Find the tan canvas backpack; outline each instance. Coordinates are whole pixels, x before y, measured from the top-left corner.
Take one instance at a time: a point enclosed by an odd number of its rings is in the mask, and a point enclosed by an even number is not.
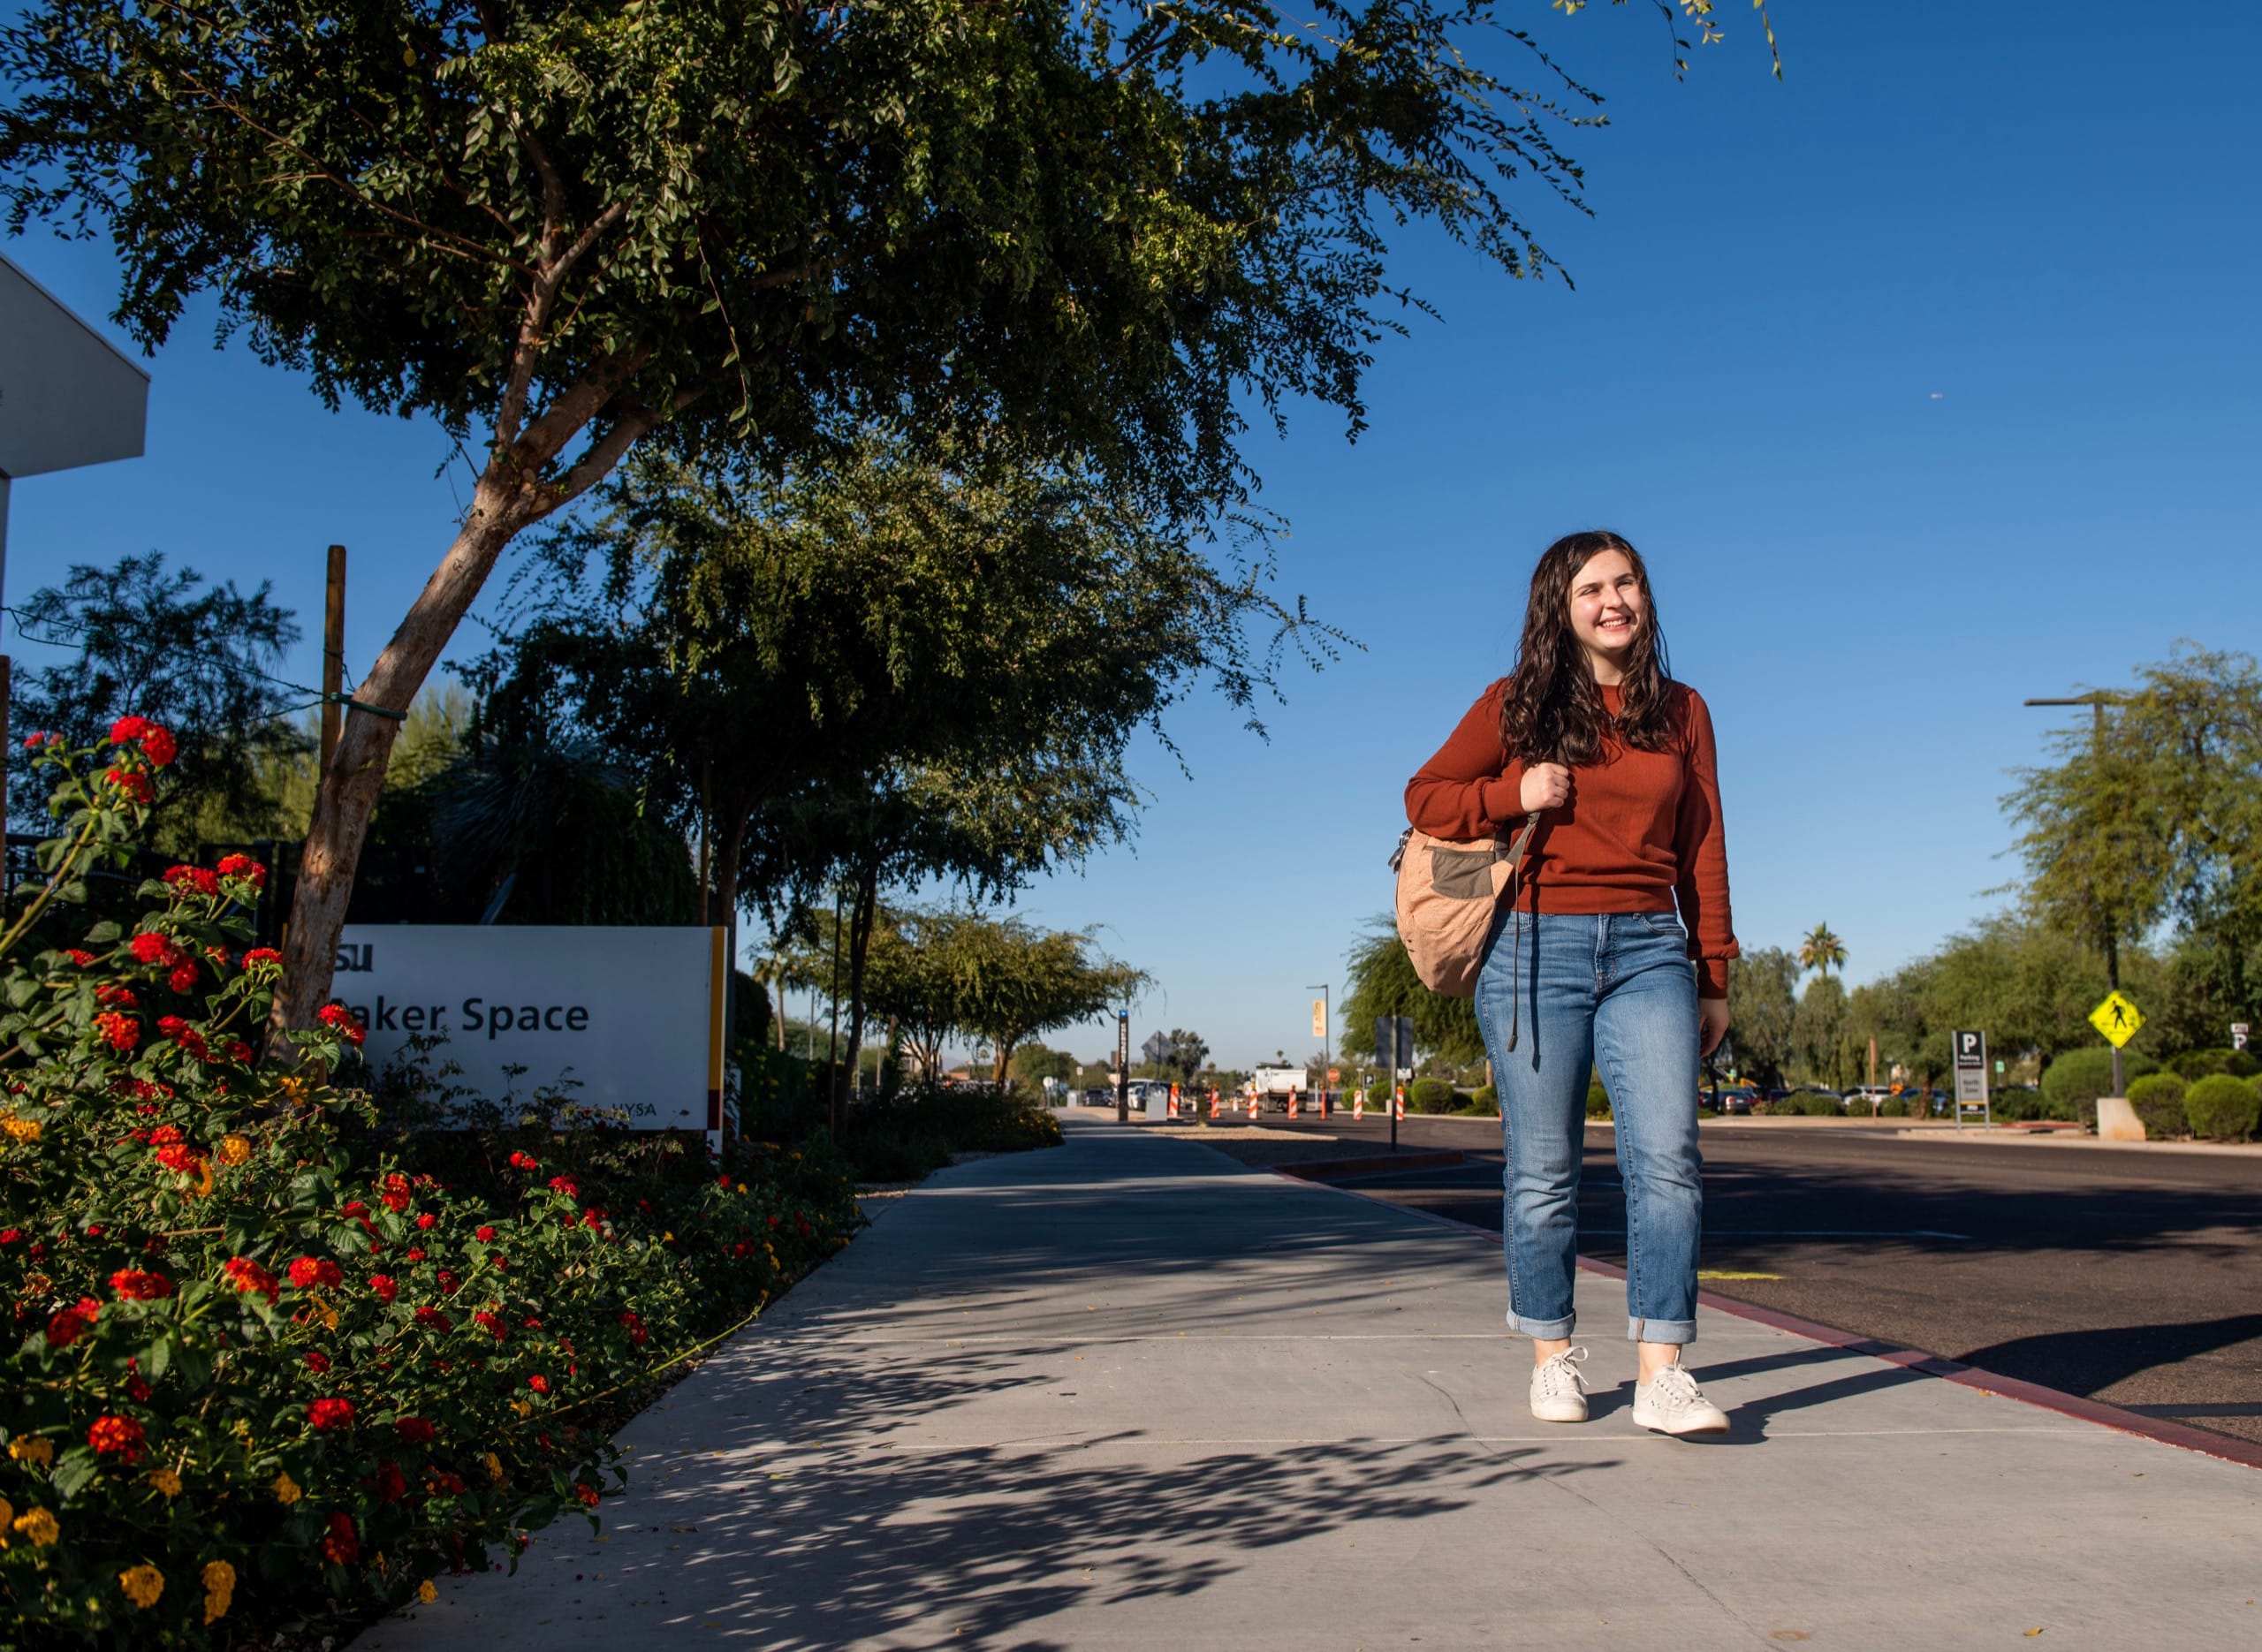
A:
[[[1483,949],[1499,905],[1514,898],[1525,855],[1540,815],[1534,810],[1511,841],[1504,832],[1489,841],[1459,842],[1437,838],[1408,826],[1390,861],[1396,875],[1396,922],[1416,974],[1430,989],[1447,997],[1473,998],[1483,962]]]

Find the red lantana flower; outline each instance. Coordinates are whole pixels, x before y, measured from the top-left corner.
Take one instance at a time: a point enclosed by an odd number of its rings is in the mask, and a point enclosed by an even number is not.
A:
[[[413,1416],[398,1419],[395,1424],[396,1434],[406,1443],[420,1444],[429,1444],[436,1436],[434,1424],[427,1419]]]
[[[247,1258],[235,1257],[224,1263],[224,1270],[230,1281],[240,1293],[261,1293],[271,1303],[278,1298],[280,1286],[275,1276],[258,1262]]]
[[[586,1507],[596,1508],[600,1501],[600,1494],[596,1488],[585,1482],[577,1482],[574,1488],[577,1497]]]
[[[405,1497],[406,1489],[405,1478],[398,1464],[391,1460],[382,1462],[374,1479],[373,1488],[380,1504],[399,1501]]]
[[[320,1547],[326,1558],[340,1565],[349,1565],[358,1557],[358,1540],[352,1517],[341,1512],[328,1516],[327,1532]]]
[[[328,1355],[319,1350],[309,1350],[305,1356],[305,1362],[308,1368],[318,1374],[327,1374],[331,1368],[332,1363]]]
[[[138,997],[130,989],[121,985],[104,983],[95,989],[95,998],[98,1003],[120,1008],[130,1009],[138,1007]]]
[[[198,968],[194,962],[184,962],[172,969],[168,977],[168,984],[174,992],[185,994],[194,989],[200,979]]]
[[[97,1453],[118,1455],[128,1464],[138,1462],[141,1458],[146,1436],[142,1424],[133,1419],[107,1414],[97,1418],[88,1429],[88,1444]]]
[[[200,1173],[204,1164],[204,1157],[193,1148],[179,1143],[159,1147],[156,1156],[157,1163],[164,1169],[179,1173],[193,1175]]]
[[[77,967],[85,968],[92,966],[95,961],[95,955],[81,949],[69,949],[65,954]]]
[[[415,1309],[414,1316],[415,1323],[423,1328],[444,1333],[452,1329],[452,1324],[448,1316],[436,1307],[426,1306]]]
[[[323,1006],[317,1012],[317,1019],[335,1031],[346,1041],[358,1046],[366,1039],[366,1031],[353,1012],[342,1004],[333,1003]]]
[[[530,1171],[539,1170],[539,1163],[531,1156],[521,1151],[513,1151],[510,1156],[508,1163],[512,1167]]]
[[[550,1391],[550,1385],[546,1376],[538,1373],[529,1376],[527,1383],[529,1389],[536,1393],[546,1394]]]
[[[135,958],[142,964],[170,967],[186,957],[168,936],[155,931],[141,931],[132,937],[129,945]]]
[[[415,1225],[421,1230],[429,1230],[436,1224],[436,1217],[429,1212],[419,1214],[415,1219]]]
[[[220,877],[249,882],[255,888],[263,888],[268,868],[249,856],[238,853],[223,857],[216,865]]]
[[[114,1272],[110,1281],[112,1291],[120,1300],[163,1300],[174,1294],[171,1281],[159,1274],[146,1270],[128,1269]]]
[[[490,1242],[496,1238],[497,1231],[493,1226],[483,1224],[475,1229],[475,1238],[482,1242]]]
[[[302,1255],[292,1262],[287,1271],[289,1281],[294,1287],[304,1289],[317,1285],[335,1287],[342,1284],[342,1271],[334,1261]]]
[[[50,1318],[46,1333],[49,1345],[59,1348],[72,1345],[97,1319],[100,1307],[90,1299],[83,1299],[77,1305],[60,1310]]]
[[[641,1348],[647,1343],[649,1333],[640,1316],[634,1310],[623,1309],[619,1315],[619,1322],[627,1330],[633,1345]]]
[[[130,1052],[137,1047],[140,1037],[140,1026],[133,1017],[114,1011],[96,1014],[92,1024],[97,1037],[120,1052]]]
[[[498,1316],[489,1311],[482,1310],[474,1313],[472,1317],[474,1323],[487,1330],[500,1343],[507,1338],[507,1327]]]
[[[397,1300],[399,1287],[396,1281],[389,1276],[380,1274],[371,1276],[368,1283],[371,1290],[383,1302],[391,1305]]]
[[[277,949],[264,947],[252,948],[245,953],[241,963],[247,969],[271,967],[279,967],[282,962],[282,956]]]
[[[217,875],[209,868],[185,865],[177,865],[169,868],[163,875],[163,881],[177,892],[192,893],[209,897],[216,896],[220,892]]]
[[[572,1177],[561,1175],[550,1179],[549,1185],[551,1189],[570,1197],[577,1196],[579,1192],[578,1183]]]
[[[155,801],[155,789],[148,777],[138,770],[113,767],[104,771],[104,779],[133,802],[145,806]]]
[[[332,1397],[315,1399],[307,1406],[307,1415],[310,1426],[318,1431],[327,1432],[351,1426],[354,1416],[354,1407],[350,1400]]]
[[[380,1201],[390,1209],[397,1213],[406,1210],[412,1199],[410,1186],[406,1177],[397,1172],[385,1177],[380,1185],[379,1193]]]

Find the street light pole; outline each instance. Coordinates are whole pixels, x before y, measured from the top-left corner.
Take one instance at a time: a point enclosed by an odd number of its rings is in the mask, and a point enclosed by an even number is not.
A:
[[[1327,1083],[1332,1028],[1332,986],[1326,982],[1315,985],[1308,985],[1305,990],[1320,990],[1323,995],[1322,1036],[1323,1043],[1323,1057],[1320,1073],[1321,1113],[1324,1119],[1329,1112]]]
[[[2032,697],[2022,702],[2028,707],[2061,707],[2089,706],[2092,710],[2092,756],[2101,762],[2104,747],[2106,706],[2119,698],[2104,690],[2093,690],[2088,694],[2072,697]],[[2102,927],[2109,991],[2119,991],[2117,923],[2108,908]],[[2112,1046],[2112,1087],[2114,1095],[2125,1095],[2121,1046]]]

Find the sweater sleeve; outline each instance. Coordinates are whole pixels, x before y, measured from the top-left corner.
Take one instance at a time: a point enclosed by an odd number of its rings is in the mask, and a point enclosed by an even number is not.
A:
[[[1714,735],[1707,707],[1692,689],[1688,693],[1688,757],[1675,837],[1677,867],[1676,895],[1682,920],[1690,937],[1689,952],[1699,965],[1699,996],[1711,999],[1727,996],[1727,961],[1741,954],[1733,929]]]
[[[1523,764],[1512,759],[1501,741],[1501,718],[1507,679],[1503,678],[1488,688],[1461,721],[1450,738],[1408,783],[1405,794],[1408,819],[1416,829],[1447,841],[1472,841],[1493,837],[1502,823],[1520,817]]]

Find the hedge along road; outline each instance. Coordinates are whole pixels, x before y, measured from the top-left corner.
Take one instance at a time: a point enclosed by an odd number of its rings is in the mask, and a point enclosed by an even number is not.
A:
[[[2262,1442],[2262,1156],[1909,1140],[1879,1128],[1705,1124],[1705,1271],[1772,1277],[1708,1277],[1708,1291],[2137,1412]],[[1444,1171],[1350,1178],[1356,1190],[1499,1231],[1502,1160],[1497,1121],[1408,1118],[1399,1138],[1406,1148],[1460,1148],[1471,1162]],[[1622,1264],[1625,1219],[1611,1130],[1588,1130],[1580,1201],[1582,1253]],[[1373,1118],[1295,1127],[1363,1142],[1387,1140],[1387,1125]],[[1584,1330],[1588,1339],[1615,1334],[1598,1324]]]

